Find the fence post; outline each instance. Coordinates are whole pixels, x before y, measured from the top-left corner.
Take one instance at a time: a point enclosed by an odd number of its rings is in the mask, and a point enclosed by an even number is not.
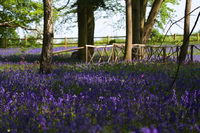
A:
[[[67,38],[65,36],[65,49],[67,46]]]
[[[163,47],[163,62],[167,61],[166,60],[166,47]]]
[[[141,58],[141,47],[142,46],[138,45],[138,60],[142,59]]]
[[[7,38],[5,38],[5,48],[7,48]]]
[[[176,34],[174,34],[174,40],[176,40]]]
[[[193,63],[193,49],[194,45],[191,45],[191,60]]]
[[[153,53],[153,49],[150,45],[150,60],[152,60]]]
[[[25,48],[27,45],[27,36],[25,36]]]
[[[197,40],[199,43],[199,33],[197,33]]]
[[[88,46],[86,44],[85,48],[86,52],[85,50],[86,54],[86,56],[84,57],[86,57],[85,61],[86,65],[88,62]]]
[[[107,35],[107,44],[109,44],[110,40],[109,42],[110,38],[109,35],[108,37]]]
[[[112,60],[114,63],[115,60],[115,56],[116,46],[117,45],[113,44],[112,53]]]

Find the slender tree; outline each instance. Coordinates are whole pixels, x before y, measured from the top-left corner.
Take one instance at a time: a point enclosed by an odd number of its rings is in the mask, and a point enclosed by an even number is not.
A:
[[[90,45],[94,45],[94,36],[95,24],[94,9],[95,11],[94,6],[90,6],[92,7],[87,8],[87,44]],[[89,49],[91,54],[93,54],[94,50],[94,48],[91,48]]]
[[[145,36],[143,34],[145,22],[146,22],[146,11],[148,0],[140,0],[140,43],[144,43],[141,41],[144,39],[141,39]],[[138,16],[133,16],[133,18],[136,17]]]
[[[190,26],[189,28],[190,24],[190,15],[187,15],[190,13],[191,9],[191,1],[193,0],[186,0],[185,11],[184,27],[184,31],[183,46],[182,44],[181,49],[179,59],[180,62],[184,61],[186,58],[187,53],[188,49],[189,41],[189,34]]]
[[[53,15],[52,0],[43,0],[44,14],[44,20],[43,43],[42,51],[41,55],[40,66],[40,73],[47,74],[51,73],[52,65],[52,59],[53,43],[53,39],[54,35],[53,30]]]
[[[126,62],[127,60],[129,63],[132,59],[132,0],[126,0],[126,41],[125,50],[125,54],[124,58]]]
[[[140,30],[141,32],[140,28],[142,27],[140,27],[141,23],[140,25],[141,21],[141,19],[140,15],[141,17],[140,13],[141,15],[140,11],[141,13],[140,6],[140,1],[138,0],[132,0],[132,29],[134,30],[131,30],[135,32],[132,33],[132,38],[133,44],[139,44],[141,39],[140,36]]]
[[[95,19],[94,12],[100,7],[104,8],[105,9],[106,9],[105,2],[105,0],[86,0],[87,4],[86,6],[87,8],[87,44],[90,45],[94,45],[94,37],[95,23]],[[89,48],[90,53],[93,54],[94,50],[94,48]]]
[[[135,31],[133,32],[132,33],[132,44],[140,44],[141,39],[140,35],[141,37],[140,33],[141,29],[140,29],[141,27],[140,24],[141,26],[140,22],[141,24],[141,19],[140,15],[141,17],[140,13],[141,15],[140,11],[141,13],[140,6],[140,1],[136,0],[132,0],[132,31]],[[137,48],[133,48],[132,51],[132,57],[133,59],[138,56],[135,52],[137,51]],[[139,49],[139,51],[137,53],[141,51]],[[141,54],[140,52],[139,54]]]
[[[81,47],[86,45],[87,43],[87,23],[88,25],[87,20],[87,12],[86,3],[84,3],[84,0],[78,0],[77,7],[78,5],[78,47]],[[85,50],[83,49],[79,50],[78,51],[78,58],[79,60],[84,61],[85,59]]]

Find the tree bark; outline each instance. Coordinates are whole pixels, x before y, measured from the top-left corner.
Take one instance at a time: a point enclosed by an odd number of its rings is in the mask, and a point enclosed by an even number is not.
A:
[[[81,47],[86,45],[87,43],[87,10],[86,6],[82,6],[79,2],[78,7],[78,47]],[[85,61],[85,56],[86,54],[84,49],[80,49],[82,50],[78,50],[78,59],[82,61]]]
[[[94,34],[95,24],[94,11],[94,7],[90,7],[88,8],[87,9],[87,44],[90,45],[94,45]],[[89,48],[90,54],[93,54],[94,52],[94,48]]]
[[[40,73],[47,74],[51,73],[52,65],[51,67],[52,63],[52,59],[53,43],[53,39],[54,35],[53,30],[53,15],[52,0],[43,0],[44,14],[44,27],[43,31],[44,29],[43,36],[43,44],[41,56],[40,65]]]
[[[146,23],[145,22],[144,27],[142,31],[142,42],[140,43],[146,44],[150,35],[151,32],[156,19],[157,15],[162,4],[163,0],[155,0],[154,2],[151,10]]]
[[[142,45],[142,40],[144,37],[144,33],[143,35],[145,22],[146,20],[145,21],[146,17],[146,9],[148,0],[140,0],[140,31],[141,29],[140,34],[140,42]]]
[[[138,0],[132,0],[132,28],[133,30],[131,31],[134,31],[132,34],[133,37],[132,38],[133,44],[139,44],[140,42],[140,30],[141,32],[140,27],[141,29],[140,25],[141,21],[140,18],[141,20],[140,13],[140,1]]]
[[[185,11],[184,27],[184,31],[183,46],[182,44],[181,49],[179,59],[180,62],[184,61],[186,58],[187,53],[188,49],[189,42],[189,38],[190,22],[190,15],[187,15],[190,13],[191,9],[191,1],[193,0],[186,0]]]
[[[125,61],[130,62],[132,59],[132,0],[126,0],[126,38],[125,53],[125,58],[124,56]]]
[[[132,0],[132,31],[135,31],[133,32],[132,33],[132,44],[140,44],[141,39],[140,35],[141,31],[140,27],[141,29],[141,19],[140,15],[141,15],[140,5],[140,1],[138,0]],[[139,48],[132,48],[132,59],[134,59],[138,57],[140,55],[142,55],[142,53],[140,53],[141,51],[137,49]]]

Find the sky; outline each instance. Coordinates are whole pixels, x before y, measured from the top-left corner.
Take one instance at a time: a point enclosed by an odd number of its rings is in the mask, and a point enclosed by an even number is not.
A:
[[[125,36],[125,29],[121,28],[122,29],[118,29],[111,27],[112,23],[116,22],[118,16],[116,15],[111,18],[107,19],[102,19],[104,18],[98,19],[95,23],[95,32],[94,36],[96,37],[115,36]],[[184,16],[185,2],[187,0],[181,0],[179,5],[175,5],[175,6],[170,4],[169,6],[174,9],[176,10],[174,21],[178,20]],[[78,32],[77,25],[76,27],[71,29],[72,30],[64,30],[61,32],[55,33],[54,36],[56,38],[72,37],[76,37],[78,36]],[[184,19],[177,24],[180,26],[174,25],[172,26],[168,33],[168,35],[179,34],[183,34],[184,20]],[[190,19],[190,30],[191,30],[195,22],[197,16],[200,11],[200,8],[193,12]],[[192,2],[191,11],[200,6],[200,0],[192,0]],[[195,32],[199,31],[200,29],[200,19],[194,31]],[[164,27],[166,27],[164,32],[161,33],[164,34],[165,34],[168,29],[170,25],[170,23],[169,23]],[[19,34],[20,32],[20,38],[23,38],[23,33],[20,29]],[[124,20],[124,24],[125,26],[125,22]]]
[[[174,20],[178,20],[184,16],[185,14],[185,5],[186,1],[185,3],[186,0],[181,0],[180,3],[180,5],[175,5],[177,6],[171,5],[169,5],[173,7],[172,8],[176,10],[176,13],[174,13],[178,16],[174,18]],[[184,19],[177,24],[180,25],[180,27],[175,25],[171,28],[169,34],[183,34],[183,29],[179,28],[181,27],[184,28]],[[190,19],[190,30],[192,30],[192,26],[193,27],[196,20],[197,16],[200,11],[200,8],[198,9],[194,12],[191,14]],[[200,6],[200,0],[192,0],[191,9],[191,11]],[[200,18],[199,21],[196,26],[194,32],[198,32],[200,29]],[[166,29],[165,33],[167,31]]]

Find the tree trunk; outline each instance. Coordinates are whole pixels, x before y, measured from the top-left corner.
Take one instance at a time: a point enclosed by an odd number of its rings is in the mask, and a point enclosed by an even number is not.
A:
[[[82,6],[79,2],[78,7],[78,47],[81,47],[86,45],[87,43],[87,10],[85,6]],[[84,49],[80,49],[82,50],[78,50],[78,59],[82,61],[85,61],[85,56],[86,54]]]
[[[145,21],[146,17],[146,9],[148,0],[140,0],[140,31],[141,29],[140,34],[140,43],[142,44],[143,43],[142,40],[144,37],[144,33],[143,35],[145,22],[146,20]]]
[[[54,38],[53,29],[53,15],[52,0],[43,0],[44,14],[44,27],[43,31],[44,29],[43,36],[43,44],[41,56],[40,65],[40,73],[48,74],[51,73],[52,58],[53,44],[53,36]]]
[[[144,27],[142,31],[142,42],[140,43],[146,44],[150,35],[150,34],[152,31],[153,26],[155,22],[157,15],[162,4],[163,0],[155,0],[152,7],[146,23],[145,22]]]
[[[138,0],[132,0],[132,28],[134,32],[132,32],[132,37],[133,35],[132,40],[133,42],[131,43],[135,44],[139,44],[140,42],[140,30],[141,32],[140,27],[141,29],[140,25],[140,21],[141,23],[140,18],[140,1]]]
[[[186,0],[185,11],[184,27],[184,32],[183,45],[181,46],[181,50],[179,58],[180,63],[186,59],[187,52],[188,50],[189,41],[189,37],[190,21],[190,15],[187,15],[190,13],[191,9],[191,1],[193,0]]]
[[[141,21],[140,12],[141,11],[140,8],[140,1],[138,0],[132,0],[132,31],[135,31],[133,32],[132,33],[132,44],[140,44],[140,40],[141,40],[140,36],[141,26],[140,27],[141,23],[140,25]],[[137,48],[132,48],[132,59],[139,58],[137,57],[143,53],[138,53],[141,51]]]
[[[94,8],[93,7],[89,7],[88,9],[87,7],[87,44],[90,45],[94,45],[94,35],[95,23],[94,12]],[[94,48],[89,48],[90,54],[93,54],[94,52]]]
[[[126,0],[126,38],[125,53],[125,58],[124,56],[125,61],[130,62],[132,59],[132,0]]]

